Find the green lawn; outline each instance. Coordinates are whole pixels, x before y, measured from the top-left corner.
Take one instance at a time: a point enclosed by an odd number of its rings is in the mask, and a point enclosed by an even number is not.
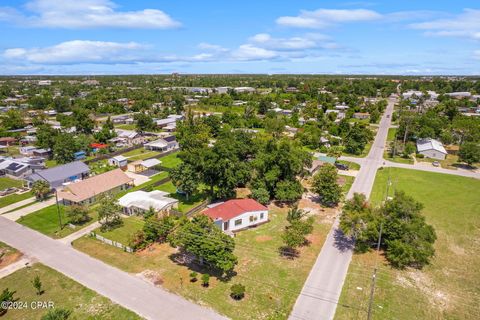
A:
[[[166,168],[174,168],[178,166],[182,161],[179,157],[178,159],[178,152],[174,153],[173,153],[159,159],[162,162],[161,165],[162,166]]]
[[[38,263],[29,267],[19,270],[4,278],[0,279],[0,289],[6,288],[16,291],[14,296],[19,301],[28,303],[35,301],[52,301],[55,308],[64,308],[73,311],[69,319],[105,319],[132,320],[141,318],[132,312],[114,303],[106,297],[104,297],[50,268]],[[9,320],[37,320],[47,313],[48,309],[41,309],[27,308],[29,309],[16,310],[12,309],[2,316],[2,319]],[[39,276],[43,287],[44,293],[40,296],[36,295],[36,292],[31,283],[35,276]]]
[[[351,176],[347,176],[341,175],[341,173],[340,171],[339,176],[343,179],[345,179],[345,183],[342,187],[342,190],[344,193],[346,195],[350,189],[353,183],[355,178]]]
[[[51,168],[57,166],[57,161],[53,159],[49,159],[51,160],[46,160],[45,164],[47,168]]]
[[[48,236],[55,238],[62,238],[96,221],[96,214],[93,206],[90,214],[92,219],[83,225],[72,228],[66,225],[70,222],[67,219],[64,206],[59,205],[62,222],[64,226],[61,230],[60,227],[57,206],[54,204],[20,218],[17,222],[30,228],[38,231]]]
[[[102,232],[98,228],[94,232],[106,238],[123,244],[128,246],[130,240],[132,235],[136,232],[142,229],[144,224],[143,218],[135,216],[130,216],[132,217],[122,218],[123,225],[110,231]]]
[[[139,148],[134,150],[121,154],[126,157],[127,157],[130,162],[139,160],[143,160],[149,158],[154,157],[160,154],[159,152],[147,150],[143,148]]]
[[[389,128],[387,137],[387,141],[394,141],[394,140],[396,136],[397,128]]]
[[[190,196],[188,201],[185,196],[176,193],[176,188],[171,181],[166,183],[155,187],[156,190],[160,190],[162,191],[169,192],[171,197],[179,200],[178,211],[185,213],[191,209],[197,206],[208,198],[204,187],[199,189],[201,189],[199,193],[194,195]]]
[[[89,167],[92,173],[97,174],[101,174],[112,170],[118,168],[115,166],[111,166],[108,164],[108,160],[101,160],[99,161],[93,162],[89,164]]]
[[[0,208],[2,208],[14,203],[30,198],[34,196],[32,192],[24,192],[26,193],[18,194],[12,194],[7,196],[1,197],[0,198]]]
[[[6,177],[0,177],[0,190],[2,190],[13,187],[21,187],[23,186],[23,182],[21,180],[17,180]]]
[[[115,128],[126,130],[131,130],[135,131],[136,129],[136,125],[134,124],[122,124],[120,125],[116,125]]]
[[[371,198],[372,203],[377,204],[385,198],[387,178],[390,174],[392,184],[391,190],[403,190],[424,205],[423,213],[428,223],[434,226],[438,238],[435,244],[436,255],[432,262],[421,271],[412,269],[401,271],[393,269],[381,258],[379,265],[380,269],[374,299],[373,319],[478,319],[480,300],[480,257],[478,253],[478,239],[480,239],[480,180],[450,175],[394,168],[380,170],[377,175]],[[348,319],[365,318],[370,287],[370,281],[375,259],[375,252],[353,256],[340,301],[340,306],[337,310],[336,319]],[[356,308],[343,308],[341,304],[350,304]]]
[[[238,233],[235,238],[236,246],[235,253],[239,260],[233,278],[228,280],[212,276],[209,288],[203,288],[199,281],[195,283],[189,282],[189,274],[193,271],[186,266],[172,261],[173,255],[177,251],[166,244],[156,244],[146,250],[135,253],[128,253],[89,237],[83,237],[73,242],[74,247],[123,270],[133,273],[139,273],[146,270],[156,273],[164,288],[198,303],[213,308],[218,312],[234,319],[286,319],[321,248],[330,227],[330,223],[325,223],[322,216],[318,216],[314,225],[314,233],[307,238],[311,241],[310,245],[301,249],[300,257],[294,260],[278,256],[278,248],[282,245],[281,230],[286,226],[286,216],[287,208],[280,209],[276,208],[270,211],[270,222],[255,228]],[[246,297],[240,301],[235,301],[229,297],[230,287],[237,282],[246,286]],[[195,270],[201,274],[206,271],[196,266]]]
[[[342,160],[338,160],[337,162],[343,164],[348,165],[349,169],[352,170],[360,170],[360,164],[353,162],[346,161]],[[341,170],[338,172],[341,173]]]

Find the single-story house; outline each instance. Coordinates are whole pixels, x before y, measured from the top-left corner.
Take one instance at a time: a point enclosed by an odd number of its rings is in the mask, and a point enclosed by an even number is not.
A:
[[[37,149],[35,146],[24,146],[19,148],[19,152],[23,155],[33,155],[33,151]]]
[[[20,162],[13,159],[6,159],[2,158],[1,160],[0,158],[0,175],[7,175],[15,178],[19,178],[24,176],[27,174],[31,173],[31,170],[29,165],[25,163]]]
[[[423,154],[425,157],[434,159],[443,160],[447,157],[447,152],[443,145],[440,141],[433,139],[418,139],[417,142],[417,150],[419,154]]]
[[[27,182],[31,186],[35,181],[40,180],[44,180],[48,182],[52,188],[56,188],[60,187],[65,183],[67,183],[78,180],[81,180],[89,176],[90,170],[88,166],[84,163],[80,161],[76,161],[70,163],[43,170],[36,171],[36,172],[26,177]]]
[[[371,114],[362,112],[358,112],[353,114],[353,118],[358,119],[367,119],[371,116],[369,115]]]
[[[38,157],[49,158],[51,154],[52,153],[50,149],[46,149],[40,148],[42,149],[37,149],[33,150],[33,155]]]
[[[116,166],[120,168],[127,168],[128,163],[128,159],[125,157],[121,155],[117,155],[119,156],[115,156],[109,159],[108,160],[108,164],[111,166]]]
[[[106,193],[110,193],[114,194],[124,190],[126,190],[133,186],[133,181],[134,179],[128,176],[120,169],[116,169],[89,178],[84,180],[66,185],[64,189],[58,192],[58,196],[62,201],[64,205],[73,205],[71,204],[88,205],[94,203],[98,198],[100,196]]]
[[[166,119],[162,119],[156,120],[156,124],[159,128],[163,128],[168,126],[169,125],[176,123],[177,120],[174,118],[164,118]]]
[[[133,173],[140,173],[153,168],[156,166],[161,164],[161,161],[155,158],[151,158],[153,159],[141,160],[135,161],[130,163],[127,165],[128,171],[132,172]]]
[[[18,140],[12,137],[0,137],[0,145],[6,146],[10,146],[11,145],[16,144],[17,141]]]
[[[179,200],[168,197],[169,193],[159,190],[155,190],[150,192],[140,191],[131,192],[121,197],[118,201],[119,205],[123,207],[123,212],[127,215],[141,214],[153,208],[156,213],[161,212],[167,212],[173,208],[178,208]]]
[[[211,206],[206,210],[203,213],[212,219],[219,228],[223,231],[229,233],[256,226],[268,222],[268,208],[252,199],[232,199],[214,206]]]
[[[179,145],[178,144],[174,136],[170,136],[163,139],[159,139],[145,144],[144,147],[146,150],[157,151],[163,152],[175,149],[177,149]]]

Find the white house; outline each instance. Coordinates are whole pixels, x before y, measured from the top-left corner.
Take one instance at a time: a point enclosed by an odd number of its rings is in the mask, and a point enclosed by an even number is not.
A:
[[[423,154],[425,157],[434,159],[443,160],[446,158],[447,152],[443,146],[442,143],[437,140],[433,139],[418,139],[417,142],[417,147],[418,153]]]
[[[236,199],[232,200],[229,200],[218,205],[212,206],[202,213],[213,219],[216,225],[224,232],[229,233],[238,231],[268,222],[268,208],[252,199]]]
[[[155,212],[168,211],[173,208],[178,208],[179,200],[167,197],[170,193],[162,191],[155,190],[150,192],[140,191],[131,192],[121,197],[118,201],[119,205],[123,207],[123,212],[128,215],[139,214],[146,212],[152,208]]]

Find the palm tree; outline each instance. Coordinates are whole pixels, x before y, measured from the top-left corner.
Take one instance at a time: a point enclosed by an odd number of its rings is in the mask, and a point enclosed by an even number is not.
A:
[[[42,200],[44,200],[51,190],[51,188],[48,182],[44,180],[37,180],[39,181],[35,181],[32,186],[32,191],[35,195],[37,199]]]

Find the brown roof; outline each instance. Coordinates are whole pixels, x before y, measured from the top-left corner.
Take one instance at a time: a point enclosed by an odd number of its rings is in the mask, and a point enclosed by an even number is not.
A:
[[[58,193],[59,197],[74,202],[78,202],[83,201],[97,195],[104,193],[122,185],[132,182],[134,179],[129,177],[120,169],[116,169],[102,174],[97,175],[87,179],[68,185],[64,190]]]

